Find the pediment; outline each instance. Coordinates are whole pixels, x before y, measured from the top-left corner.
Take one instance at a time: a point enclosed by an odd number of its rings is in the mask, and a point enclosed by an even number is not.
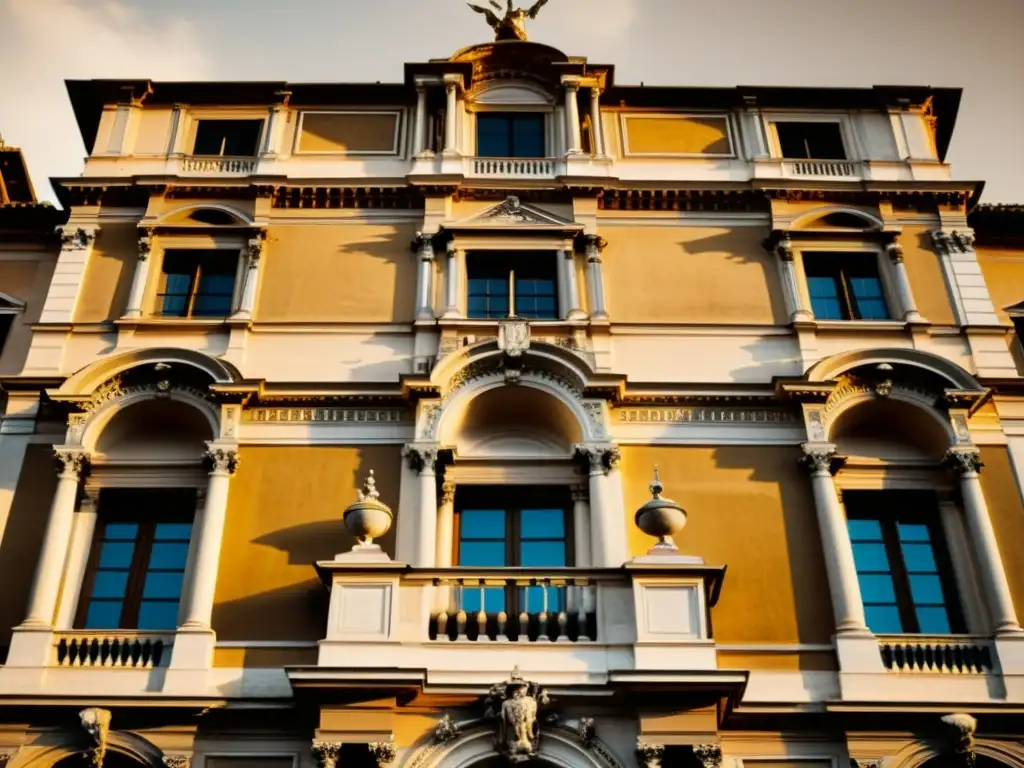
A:
[[[0,312],[19,312],[25,309],[25,302],[15,298],[7,294],[0,292]]]
[[[520,201],[517,196],[509,196],[502,202],[465,219],[450,224],[445,228],[452,229],[471,228],[475,229],[520,227],[527,228],[558,229],[583,229],[581,225]]]
[[[1014,318],[1019,318],[1024,317],[1024,301],[1022,301],[1006,307],[1004,309],[1008,316]]]

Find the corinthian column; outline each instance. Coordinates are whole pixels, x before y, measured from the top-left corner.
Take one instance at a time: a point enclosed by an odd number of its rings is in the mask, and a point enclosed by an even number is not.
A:
[[[87,455],[82,448],[55,448],[55,455],[58,466],[58,482],[51,505],[46,529],[29,599],[27,616],[21,627],[52,627],[73,526],[75,506],[81,475],[87,463]]]
[[[959,476],[960,487],[969,535],[975,550],[985,595],[996,633],[1021,633],[997,541],[981,486],[979,473],[983,465],[980,459],[980,452],[972,448],[952,448],[947,453],[947,462]]]
[[[146,285],[148,281],[149,263],[153,234],[153,230],[141,230],[138,239],[138,257],[133,275],[126,311],[124,318],[136,318],[141,316]]]
[[[418,495],[418,507],[415,519],[414,549],[411,565],[424,568],[435,566],[438,519],[438,511],[435,468],[438,450],[432,446],[422,446],[410,445],[405,447],[404,456],[409,466],[417,475]]]
[[[265,232],[261,232],[260,234],[248,240],[245,250],[242,292],[238,310],[233,314],[234,318],[248,319],[252,317],[258,285],[260,263],[264,245]]]
[[[904,261],[904,255],[902,246],[897,241],[886,245],[886,251],[890,258],[893,266],[895,288],[900,305],[899,310],[905,322],[921,322],[922,318],[915,303],[906,267]]]
[[[840,504],[832,473],[833,466],[842,460],[837,457],[834,445],[823,443],[804,443],[802,447],[804,454],[802,462],[810,473],[811,481],[833,608],[837,633],[868,633],[855,564],[853,550],[844,513]]]
[[[601,251],[605,245],[605,240],[595,235],[586,235],[585,240],[585,246],[587,259],[591,317],[596,320],[606,320],[608,316],[605,304],[603,285],[602,264]]]
[[[565,92],[565,109],[567,154],[574,155],[581,153],[581,129],[577,97],[579,86],[577,80],[563,81]]]
[[[433,319],[432,299],[433,295],[432,276],[433,278],[434,254],[432,240],[432,236],[421,232],[417,236],[413,243],[418,259],[416,320],[429,320]]]

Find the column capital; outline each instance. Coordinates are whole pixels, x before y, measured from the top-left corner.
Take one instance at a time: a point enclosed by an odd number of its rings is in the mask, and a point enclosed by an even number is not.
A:
[[[420,260],[428,262],[434,260],[434,249],[433,245],[434,235],[422,232],[417,232],[410,246],[413,252],[418,254]]]
[[[598,235],[590,234],[581,236],[587,256],[588,262],[601,262],[601,253],[607,244],[606,240]]]
[[[414,445],[410,444],[404,447],[403,451],[403,455],[410,469],[421,474],[434,471],[438,452],[435,446]]]
[[[210,474],[220,474],[233,475],[237,468],[239,461],[237,445],[231,444],[220,444],[213,442],[207,442],[207,450],[204,456],[210,469]]]
[[[63,250],[85,250],[92,244],[95,239],[98,227],[86,227],[81,226],[73,228],[69,227],[57,229],[61,244]]]
[[[453,504],[456,490],[457,487],[455,483],[450,481],[445,481],[441,487],[442,492],[441,495],[441,504],[446,505]]]
[[[952,469],[956,474],[961,475],[978,474],[984,465],[981,459],[979,449],[972,447],[964,447],[962,448],[950,448],[946,453],[943,460],[945,465]]]
[[[248,238],[245,248],[248,256],[249,262],[248,267],[251,269],[255,268],[258,263],[263,251],[267,234],[266,229],[260,229],[257,233]]]
[[[317,762],[320,768],[335,768],[342,746],[341,742],[313,740],[311,746],[311,754]]]
[[[902,263],[904,260],[904,251],[902,245],[896,241],[888,243],[885,247],[885,251],[893,263]]]
[[[561,83],[568,93],[578,91],[582,83],[582,78],[577,75],[561,75]]]
[[[586,462],[590,475],[601,474],[607,475],[619,466],[621,459],[621,453],[619,447],[615,445],[605,445],[577,444],[575,448],[576,455]]]
[[[722,752],[720,744],[712,744],[696,744],[692,746],[692,751],[695,758],[704,768],[720,768],[722,761]]]
[[[57,470],[61,478],[78,479],[88,469],[89,455],[84,449],[76,447],[62,447],[54,446],[54,454]]]
[[[664,757],[665,750],[665,746],[661,744],[655,744],[643,741],[638,738],[635,752],[638,764],[643,768],[661,768],[662,761]]]
[[[138,255],[138,261],[147,261],[151,250],[152,243],[155,233],[155,229],[151,228],[139,228],[137,245]]]
[[[385,765],[388,765],[394,762],[397,756],[396,745],[392,742],[369,742],[367,745],[370,753],[379,768]]]
[[[803,454],[799,462],[813,475],[827,473],[832,476],[842,467],[847,459],[837,454],[835,445],[830,443],[802,443],[801,447]]]
[[[462,87],[464,83],[464,78],[462,74],[456,73],[448,73],[443,75],[443,82],[447,89]]]

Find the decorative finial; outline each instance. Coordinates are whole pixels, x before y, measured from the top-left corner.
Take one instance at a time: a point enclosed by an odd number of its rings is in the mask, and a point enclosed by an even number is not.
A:
[[[364,484],[364,489],[357,492],[359,502],[371,501],[376,502],[379,498],[379,493],[376,488],[374,470],[370,469]]]
[[[648,487],[653,497],[638,509],[634,518],[635,523],[644,533],[658,539],[658,544],[647,554],[670,554],[677,555],[678,551],[672,537],[680,532],[686,524],[687,515],[684,509],[673,500],[663,497],[664,486],[661,481],[658,466],[654,465],[654,478]]]
[[[357,541],[351,552],[366,555],[379,556],[384,559],[388,559],[378,545],[373,544],[373,540],[381,537],[390,529],[393,519],[392,510],[380,501],[373,470],[371,468],[365,481],[363,489],[357,491],[357,500],[346,508],[343,515],[344,523]]]
[[[654,474],[653,481],[650,483],[649,488],[652,494],[652,499],[661,499],[661,494],[664,489],[664,487],[660,480],[658,465],[656,463],[653,468]]]
[[[494,31],[496,41],[514,40],[527,41],[526,18],[535,19],[542,8],[549,0],[538,0],[528,9],[514,9],[513,0],[507,0],[507,8],[503,8],[496,0],[489,0],[490,5],[497,13],[488,8],[469,3],[469,7],[476,12],[484,15],[488,23]]]

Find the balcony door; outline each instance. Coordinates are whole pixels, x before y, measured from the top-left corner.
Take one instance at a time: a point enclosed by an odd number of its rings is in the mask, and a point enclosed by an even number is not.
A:
[[[570,495],[567,488],[518,486],[469,486],[456,492],[456,527],[454,563],[461,568],[562,568],[573,566]],[[515,588],[491,587],[465,590],[461,598],[461,608],[469,614],[480,612],[482,600],[485,612],[491,616],[503,611],[509,616],[517,616],[522,612],[533,615],[546,609],[550,614],[566,610],[565,589],[556,587],[532,586]]]

